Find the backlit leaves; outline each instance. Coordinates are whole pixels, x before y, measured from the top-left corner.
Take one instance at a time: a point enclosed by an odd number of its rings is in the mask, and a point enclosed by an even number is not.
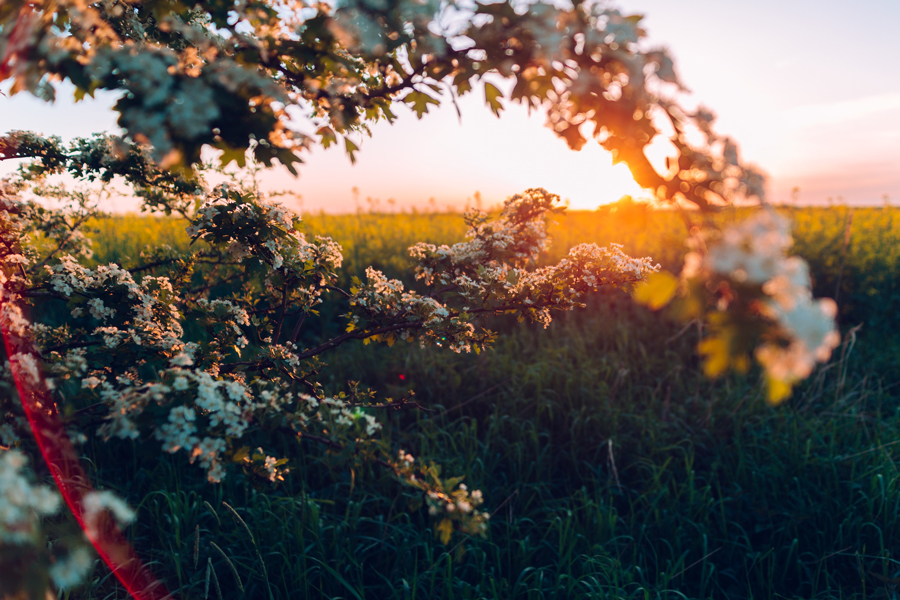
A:
[[[405,96],[403,101],[409,105],[416,114],[419,119],[428,112],[429,105],[439,106],[440,102],[431,96],[423,92],[417,91],[413,91]]]
[[[653,310],[657,310],[667,305],[674,296],[678,288],[679,282],[678,278],[670,273],[664,271],[648,274],[643,283],[635,287],[633,294],[634,299],[639,303],[646,305]]]
[[[498,117],[503,109],[503,106],[500,100],[504,97],[502,93],[496,86],[486,81],[484,86],[485,92],[485,99],[487,104],[493,113]]]
[[[356,158],[355,154],[359,149],[359,147],[347,137],[344,138],[345,146],[345,150],[352,163],[356,163]]]
[[[592,137],[632,169],[636,181],[662,199],[687,201],[705,209],[738,196],[762,196],[762,177],[737,161],[739,156],[710,129],[711,118],[682,108],[676,95],[657,90],[682,91],[667,51],[645,48],[641,17],[585,2],[559,8],[551,4],[533,3],[523,12],[513,0],[475,5],[473,14],[461,14],[451,33],[440,23],[441,4],[433,1],[391,0],[377,4],[349,0],[336,10],[326,3],[305,7],[302,20],[282,7],[280,0],[261,0],[247,4],[136,3],[123,15],[119,4],[95,3],[86,6],[78,0],[59,0],[59,22],[34,12],[28,0],[8,0],[0,17],[0,81],[12,80],[10,89],[52,98],[51,80],[67,80],[75,85],[77,97],[103,89],[121,94],[115,109],[130,141],[150,147],[156,160],[169,166],[197,164],[204,146],[227,148],[226,161],[237,161],[239,152],[248,152],[267,167],[277,160],[294,172],[298,157],[313,141],[327,147],[347,133],[362,132],[382,118],[392,122],[391,102],[404,102],[421,118],[434,106],[443,87],[460,96],[483,82],[487,107],[497,116],[503,108],[501,89],[484,79],[499,76],[515,79],[509,100],[547,112],[547,125],[577,151]],[[657,173],[642,151],[659,133],[657,120],[668,120],[669,138],[681,156],[675,175]],[[298,109],[320,129],[312,140],[292,128],[290,111]],[[699,130],[706,139],[688,140],[687,131]]]

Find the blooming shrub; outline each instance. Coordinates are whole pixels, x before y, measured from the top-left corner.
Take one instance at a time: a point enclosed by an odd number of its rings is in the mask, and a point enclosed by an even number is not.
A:
[[[739,159],[735,143],[715,132],[707,109],[688,110],[678,101],[683,90],[666,50],[648,46],[640,20],[601,3],[523,4],[511,1],[464,6],[428,0],[326,3],[261,0],[237,3],[108,2],[9,0],[0,5],[0,83],[52,100],[55,80],[71,81],[79,98],[101,89],[122,94],[115,107],[125,137],[99,135],[64,146],[59,139],[15,131],[0,139],[0,159],[33,159],[17,177],[0,181],[0,320],[8,355],[0,431],[9,440],[26,429],[13,387],[25,385],[27,409],[47,414],[85,435],[150,442],[199,466],[214,484],[236,469],[273,484],[283,478],[292,458],[276,452],[289,440],[312,441],[348,468],[373,463],[422,494],[445,544],[455,532],[484,534],[487,521],[480,492],[387,445],[377,411],[416,408],[408,398],[378,402],[355,385],[327,395],[321,382],[326,354],[351,341],[434,344],[456,352],[480,352],[496,338],[485,319],[506,314],[547,327],[554,311],[579,307],[587,294],[606,286],[626,287],[650,277],[639,296],[653,306],[665,305],[681,286],[689,315],[708,319],[712,334],[701,344],[709,374],[748,366],[747,349],[765,338],[755,355],[770,373],[771,399],[780,400],[836,343],[827,303],[811,301],[803,266],[782,256],[787,244],[777,235],[760,247],[753,229],[780,230],[760,221],[732,231],[702,230],[682,283],[659,272],[650,259],[627,257],[617,245],[580,245],[555,265],[535,269],[534,260],[547,245],[546,220],[558,209],[557,196],[537,188],[509,198],[497,219],[478,211],[466,214],[467,240],[451,247],[418,243],[410,249],[419,283],[411,290],[372,267],[347,290],[337,286],[342,249],[328,237],[306,238],[298,216],[253,189],[236,185],[208,186],[197,167],[203,147],[219,149],[222,163],[243,165],[248,153],[265,166],[278,161],[294,172],[305,148],[342,142],[351,160],[358,148],[350,136],[381,120],[394,121],[393,103],[404,103],[421,118],[435,104],[445,83],[455,95],[482,88],[487,105],[499,116],[505,95],[487,79],[497,74],[514,80],[509,100],[547,109],[548,125],[575,150],[586,144],[586,130],[660,200],[708,211],[741,198],[762,198],[762,176]],[[50,185],[45,177],[62,173],[106,186],[119,176],[148,209],[183,216],[193,251],[154,248],[133,265],[89,265],[90,241],[82,226],[95,214],[90,192]],[[342,333],[309,346],[300,333],[314,320],[325,293],[346,302]],[[644,155],[645,148],[666,131],[674,152],[661,174]],[[62,324],[34,310],[34,321],[25,316],[35,305],[64,307],[68,317]],[[291,108],[303,112],[317,133],[301,134],[291,124]],[[65,208],[53,211],[29,199],[29,195],[62,201]]]
[[[0,495],[5,500],[0,506],[0,552],[3,568],[0,578],[0,591],[9,596],[22,589],[27,590],[36,597],[41,596],[49,580],[58,589],[63,590],[78,586],[86,574],[93,566],[95,561],[86,539],[80,535],[80,530],[71,523],[61,532],[57,530],[53,535],[56,544],[47,545],[48,526],[45,519],[58,516],[62,503],[56,489],[46,485],[34,483],[34,477],[27,467],[28,459],[22,452],[8,448],[0,452]],[[126,504],[110,491],[88,493],[84,499],[87,533],[88,537],[95,537],[102,526],[104,516],[109,509],[120,524],[128,524],[135,516]]]
[[[72,441],[118,438],[154,445],[202,468],[211,484],[221,481],[236,469],[273,485],[283,479],[296,455],[280,453],[284,440],[311,441],[349,468],[371,463],[418,492],[434,518],[437,536],[446,544],[454,533],[484,535],[488,521],[480,490],[470,490],[457,478],[440,477],[440,468],[392,448],[382,437],[381,411],[419,407],[408,398],[377,400],[354,384],[338,394],[326,394],[320,381],[327,365],[321,360],[344,344],[354,341],[394,343],[404,341],[443,346],[454,352],[481,352],[497,337],[485,324],[487,318],[508,314],[547,326],[554,312],[582,305],[587,295],[605,286],[627,287],[658,269],[648,258],[629,258],[616,246],[579,245],[555,266],[537,268],[534,263],[549,243],[545,227],[559,207],[559,197],[537,188],[509,198],[497,218],[475,210],[465,216],[469,229],[466,240],[451,247],[417,244],[410,249],[419,283],[414,290],[372,268],[347,291],[336,286],[342,259],[340,246],[327,237],[305,238],[298,215],[249,189],[226,185],[207,188],[197,179],[195,210],[185,209],[187,235],[200,247],[182,254],[169,250],[130,267],[113,264],[91,267],[85,253],[73,254],[88,239],[53,229],[45,234],[52,244],[36,244],[26,232],[39,230],[44,213],[76,230],[92,210],[85,204],[52,212],[22,198],[42,184],[42,165],[32,165],[31,171],[4,183],[3,210],[2,284],[4,328],[13,349],[5,384],[11,393],[15,379],[37,389],[45,383],[67,429],[83,433]],[[310,345],[300,334],[319,317],[316,309],[326,294],[345,302],[344,332]],[[6,402],[2,430],[27,439],[21,408]],[[113,512],[127,521],[128,511],[104,496]],[[89,529],[94,500],[84,500],[85,521]],[[53,323],[53,313],[67,315],[61,324]],[[36,301],[51,309],[35,311]]]
[[[675,305],[684,318],[698,319],[707,325],[707,334],[699,344],[706,374],[715,377],[732,368],[745,373],[749,369],[751,353],[765,370],[769,402],[778,404],[789,396],[794,385],[809,376],[817,362],[826,362],[841,338],[835,326],[836,303],[828,298],[813,300],[808,265],[801,257],[786,254],[793,242],[789,233],[789,222],[769,207],[755,212],[748,218],[722,230],[711,228],[699,231],[687,241],[692,250],[687,254],[679,280],[669,273],[656,274],[637,294],[638,299],[657,309],[676,297],[679,286],[681,294]]]

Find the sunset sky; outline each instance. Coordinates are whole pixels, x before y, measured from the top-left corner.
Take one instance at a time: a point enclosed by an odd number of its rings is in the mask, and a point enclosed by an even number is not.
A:
[[[769,200],[788,201],[792,187],[799,187],[801,204],[825,203],[829,197],[854,204],[881,204],[884,194],[900,204],[900,67],[900,3],[896,0],[865,0],[853,4],[831,0],[728,2],[712,0],[634,0],[617,4],[627,12],[643,13],[651,42],[669,47],[683,83],[693,92],[693,98],[719,114],[718,129],[739,142],[743,156],[769,174]],[[639,191],[624,165],[612,166],[610,156],[593,142],[580,152],[572,152],[544,126],[544,114],[529,115],[515,104],[498,120],[484,106],[481,90],[461,99],[462,121],[449,103],[420,120],[404,106],[397,109],[399,121],[373,127],[373,137],[364,139],[355,167],[339,149],[312,151],[297,180],[280,168],[264,176],[267,188],[295,190],[304,199],[293,208],[338,212],[355,210],[354,186],[365,209],[367,197],[380,199],[384,209],[392,198],[396,209],[428,206],[430,197],[439,208],[462,205],[478,191],[488,206],[526,188],[540,186],[569,199],[573,208],[590,208]],[[66,138],[116,128],[111,95],[75,105],[66,97],[51,106],[21,94],[10,99],[0,96],[0,130],[29,129]],[[10,165],[0,165],[0,173],[9,172]],[[127,202],[112,209],[129,210]]]

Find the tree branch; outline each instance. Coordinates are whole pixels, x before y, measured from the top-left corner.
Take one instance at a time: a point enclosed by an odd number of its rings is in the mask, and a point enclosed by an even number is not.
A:
[[[102,345],[105,342],[97,340],[89,340],[91,341],[74,342],[48,347],[41,350],[42,355],[56,351],[61,351],[78,348]]]
[[[304,312],[295,325],[294,329],[293,329],[289,340],[291,343],[295,343],[300,331],[303,324],[308,313]]]
[[[28,298],[50,298],[60,300],[67,303],[71,298],[60,293],[50,292],[41,292],[37,290],[42,288],[33,288],[35,289],[25,290],[22,292],[22,296]]]
[[[300,440],[309,440],[320,444],[332,449],[340,451],[344,449],[343,445],[330,439],[303,432],[295,431],[287,427],[282,427],[278,430],[287,435],[298,438]],[[374,463],[389,469],[395,473],[397,472],[395,467],[385,460],[373,456],[369,458]]]
[[[190,294],[194,294],[211,288],[217,285],[223,284],[236,278],[246,275],[242,272],[237,272],[232,275],[205,285],[192,289],[187,292]]]
[[[277,344],[280,337],[282,326],[284,321],[287,308],[288,289],[286,280],[283,282],[282,299],[279,318],[272,339],[275,344]]]
[[[46,264],[65,246],[72,237],[77,229],[93,215],[91,214],[83,214],[80,219],[70,226],[67,235],[58,243],[57,247],[48,254],[41,262],[34,265],[28,269],[29,274],[37,271]]]
[[[352,403],[348,403],[346,406],[379,409],[399,410],[409,408],[414,408],[425,412],[434,413],[438,412],[437,410],[428,408],[423,406],[417,402],[415,402],[400,400],[400,401],[378,404]]]
[[[326,285],[321,287],[325,289],[338,292],[346,298],[352,298],[352,295],[346,291],[336,286]]]
[[[298,359],[303,360],[317,355],[323,352],[336,347],[351,339],[364,339],[385,333],[405,329],[419,329],[423,327],[424,323],[420,321],[385,326],[372,330],[364,330],[348,332],[340,335],[314,348],[305,351],[297,355]]]

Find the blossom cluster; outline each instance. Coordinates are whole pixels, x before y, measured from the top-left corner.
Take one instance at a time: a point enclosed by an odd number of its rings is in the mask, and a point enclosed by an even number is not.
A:
[[[688,280],[703,281],[718,278],[728,279],[731,289],[749,289],[759,294],[761,314],[776,324],[780,335],[776,338],[768,337],[756,349],[755,356],[772,380],[792,384],[809,376],[817,362],[826,362],[841,339],[834,322],[837,311],[836,303],[828,298],[813,299],[808,266],[800,257],[787,255],[792,243],[788,221],[771,209],[763,209],[746,219],[725,229],[718,236],[694,240],[695,249],[686,256],[682,277]],[[725,312],[733,300],[729,295],[721,295],[715,309]]]
[[[201,206],[187,230],[188,235],[193,239],[202,239],[224,245],[231,256],[239,263],[250,255],[268,264],[275,270],[281,270],[302,279],[315,269],[324,274],[340,268],[342,263],[341,247],[330,238],[317,236],[314,242],[307,241],[304,234],[299,230],[300,217],[279,203],[224,184],[214,190],[209,199]]]
[[[176,355],[170,362],[173,366],[161,372],[159,381],[139,384],[127,377],[107,378],[98,372],[82,380],[82,386],[110,407],[108,416],[97,432],[106,438],[138,439],[149,413],[158,413],[162,409],[163,418],[153,421],[152,436],[161,443],[163,450],[170,453],[185,451],[191,463],[197,461],[206,472],[210,482],[220,482],[226,476],[228,459],[254,467],[263,466],[270,481],[281,476],[283,470],[273,468],[287,463],[287,459],[270,456],[259,450],[258,464],[235,452],[260,421],[275,419],[300,432],[324,428],[334,435],[343,432],[352,438],[372,437],[383,427],[373,416],[339,398],[323,397],[291,393],[278,377],[249,385],[240,379],[216,377],[205,370],[190,368],[195,345],[188,344],[185,352]]]
[[[27,461],[26,456],[16,450],[0,450],[0,495],[4,500],[0,505],[0,544],[10,543],[19,544],[34,543],[36,534],[39,530],[39,521],[41,517],[56,514],[62,504],[59,495],[49,486],[32,484],[23,471]]]
[[[78,301],[83,300],[91,316],[98,321],[110,324],[96,328],[95,333],[102,335],[107,347],[114,348],[127,339],[137,345],[144,345],[169,351],[178,346],[183,332],[181,325],[182,316],[176,304],[172,301],[175,294],[170,280],[166,277],[144,276],[139,283],[135,281],[131,272],[115,264],[90,269],[83,266],[74,256],[66,254],[60,257],[58,264],[45,267],[49,275],[48,286],[52,291],[73,300],[72,316],[76,318],[85,315],[85,309]]]
[[[42,525],[43,519],[57,515],[63,506],[59,494],[49,486],[33,483],[34,475],[28,472],[26,455],[17,450],[0,449],[0,495],[4,500],[0,505],[0,548],[13,546],[12,556],[29,564],[18,563],[16,569],[25,569],[24,574],[4,573],[4,584],[9,585],[15,576],[40,576],[42,570],[58,590],[66,590],[80,585],[96,560],[85,539],[78,537],[69,539],[65,544],[48,546],[44,538],[46,533]],[[134,513],[121,498],[109,491],[88,492],[83,499],[84,517],[88,535],[95,536],[98,520],[105,510],[110,510],[119,524],[125,525],[133,519]],[[33,586],[38,581],[28,581]]]
[[[468,225],[467,240],[451,246],[419,243],[408,250],[416,262],[416,277],[434,290],[427,294],[407,291],[399,280],[388,280],[380,271],[370,268],[366,272],[366,280],[351,288],[352,317],[347,331],[368,330],[392,343],[394,337],[409,339],[417,335],[421,343],[428,340],[456,351],[479,350],[492,339],[492,333],[475,327],[478,315],[516,312],[523,318],[549,326],[553,310],[568,310],[581,305],[585,296],[605,286],[624,286],[640,280],[659,268],[648,258],[633,258],[624,254],[618,244],[600,248],[594,244],[582,244],[572,248],[568,256],[554,266],[535,268],[536,261],[549,244],[547,227],[550,216],[558,210],[559,197],[537,187],[507,199],[498,218],[493,220],[484,212],[474,211],[465,214]]]
[[[391,464],[397,478],[408,486],[421,490],[428,508],[429,515],[436,519],[435,530],[440,540],[446,544],[455,530],[467,535],[486,536],[490,514],[486,512],[477,510],[484,502],[481,490],[469,490],[460,478],[440,479],[440,469],[432,465],[427,466],[417,462],[411,454],[401,449]]]

